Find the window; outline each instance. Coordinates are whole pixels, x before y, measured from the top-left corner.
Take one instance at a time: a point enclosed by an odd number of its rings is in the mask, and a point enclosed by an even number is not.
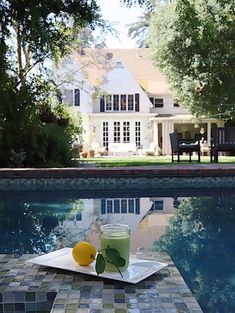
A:
[[[130,141],[130,122],[123,122],[123,143],[129,143]]]
[[[113,95],[113,111],[119,111],[119,95]]]
[[[104,111],[108,112],[125,111],[139,111],[139,94],[134,94],[136,95],[130,94],[122,94],[120,95],[116,94],[114,95],[110,95],[102,96],[100,99],[100,112],[104,112]]]
[[[76,106],[80,106],[80,90],[79,89],[75,89],[74,92],[74,105]]]
[[[141,144],[141,140],[140,127],[140,122],[137,122],[136,120],[135,125],[135,137],[136,147],[139,148],[140,148]]]
[[[82,213],[80,212],[76,214],[76,221],[81,221],[82,219]]]
[[[127,199],[122,199],[121,202],[121,213],[127,213]]]
[[[114,213],[120,213],[120,200],[118,199],[114,199]]]
[[[73,106],[73,90],[65,90],[63,93],[63,103],[68,106]]]
[[[114,142],[119,143],[120,143],[120,122],[114,122]]]
[[[114,201],[110,200],[107,199],[106,203],[107,213],[112,213],[113,211],[113,202]]]
[[[159,211],[163,210],[164,206],[164,204],[163,200],[154,200],[153,204],[151,208],[151,211]]]
[[[154,105],[155,109],[157,107],[163,107],[164,102],[163,99],[164,98],[155,98],[154,101]]]
[[[103,122],[103,147],[105,147],[108,151],[108,122]]]
[[[140,109],[140,99],[139,94],[135,94],[135,110],[137,113]]]
[[[154,99],[155,98],[151,97],[148,99],[150,100],[153,105],[154,103]]]
[[[111,111],[112,109],[112,97],[113,96],[110,95],[106,96],[105,101],[106,99],[106,104],[105,102],[106,106],[106,111]]]
[[[139,199],[127,198],[112,199],[106,198],[108,199],[101,199],[101,214],[105,214],[109,213],[111,214],[116,213],[114,214],[124,213],[139,214]]]
[[[128,95],[128,111],[133,111],[134,109],[134,99],[133,95]]]
[[[126,95],[121,95],[121,111],[126,111],[127,110]]]
[[[180,106],[178,102],[178,99],[174,99],[174,104],[173,102],[174,107],[179,107]]]
[[[128,199],[128,212],[130,213],[134,213],[135,210],[134,199]]]

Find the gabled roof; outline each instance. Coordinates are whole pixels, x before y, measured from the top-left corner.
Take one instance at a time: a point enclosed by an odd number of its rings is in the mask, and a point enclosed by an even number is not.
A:
[[[79,53],[74,51],[73,56],[77,61],[88,80],[95,86],[101,85],[104,80],[105,76],[112,68],[118,60],[121,60],[127,67],[130,72],[144,90],[151,94],[162,95],[171,94],[167,81],[165,77],[158,68],[155,67],[150,59],[150,52],[148,48],[126,49],[100,49],[102,48],[90,49],[86,48]]]

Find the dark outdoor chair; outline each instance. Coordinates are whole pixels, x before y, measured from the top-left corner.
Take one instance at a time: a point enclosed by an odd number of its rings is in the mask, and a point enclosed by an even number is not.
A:
[[[180,155],[185,152],[185,153],[189,153],[189,161],[192,162],[192,158],[191,160],[192,154],[193,152],[197,152],[198,156],[198,162],[200,162],[200,141],[194,142],[187,140],[179,140],[179,134],[176,132],[174,132],[170,134],[170,138],[172,153],[172,162],[174,162],[174,154],[177,154],[178,158],[178,162],[180,162]]]
[[[217,128],[213,129],[212,133],[211,148],[211,162],[218,162],[218,153],[227,151],[230,152],[235,152],[235,127],[219,127],[221,128]]]

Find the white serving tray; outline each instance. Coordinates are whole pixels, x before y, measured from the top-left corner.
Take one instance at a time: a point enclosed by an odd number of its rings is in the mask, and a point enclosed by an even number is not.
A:
[[[64,248],[44,255],[42,255],[26,261],[27,262],[39,265],[45,266],[67,270],[90,275],[97,276],[95,269],[95,262],[88,266],[81,266],[77,264],[74,260],[72,256],[72,248]],[[123,277],[117,272],[104,272],[97,277],[100,277],[135,284],[167,266],[168,264],[164,263],[135,258],[131,256],[130,263],[126,271],[122,272]]]

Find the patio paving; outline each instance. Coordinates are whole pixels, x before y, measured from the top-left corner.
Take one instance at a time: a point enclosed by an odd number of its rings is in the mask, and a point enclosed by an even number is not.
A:
[[[202,310],[169,256],[165,253],[155,253],[147,254],[139,253],[137,257],[169,263],[167,267],[136,284],[125,283],[58,269],[34,265],[25,262],[36,255],[0,255],[0,311],[4,313],[17,313],[34,312],[43,313],[47,312],[56,313],[165,313],[202,313]]]

